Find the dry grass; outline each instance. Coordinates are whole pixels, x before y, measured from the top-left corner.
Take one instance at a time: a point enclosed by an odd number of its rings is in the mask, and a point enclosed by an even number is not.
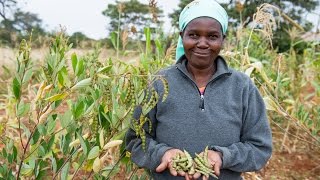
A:
[[[3,73],[2,66],[6,66],[8,69],[13,70],[15,66],[15,59],[17,55],[17,51],[16,49],[4,48],[0,48],[0,77]],[[38,62],[43,62],[46,56],[49,52],[48,48],[43,48],[39,49],[32,49],[31,52],[31,59],[36,62],[35,64],[39,64]],[[101,61],[104,61],[111,57],[115,57],[115,51],[110,49],[102,49],[98,59]],[[67,54],[67,59],[69,59],[71,55],[72,54],[76,52],[77,56],[82,56],[87,54],[93,52],[93,49],[71,49]],[[130,56],[123,56],[118,58],[122,60],[125,61],[135,61],[138,57],[138,55],[134,55],[130,54]]]

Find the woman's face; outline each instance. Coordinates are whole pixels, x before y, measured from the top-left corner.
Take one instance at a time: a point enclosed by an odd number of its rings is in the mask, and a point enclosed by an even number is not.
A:
[[[206,17],[201,17],[193,20],[188,24],[183,32],[179,32],[182,38],[186,58],[188,59],[188,63],[192,66],[198,69],[203,69],[211,66],[219,54],[223,44],[224,38],[222,32],[220,23],[216,20],[212,18]]]

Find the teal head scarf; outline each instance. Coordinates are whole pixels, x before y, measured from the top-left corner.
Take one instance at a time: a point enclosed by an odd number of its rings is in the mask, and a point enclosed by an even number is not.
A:
[[[228,16],[224,8],[218,3],[214,0],[194,0],[185,7],[180,14],[179,19],[179,30],[182,31],[184,30],[189,22],[199,17],[209,17],[213,18],[218,21],[221,25],[223,33],[224,34],[226,33],[228,24]],[[176,60],[177,60],[182,56],[185,54],[183,45],[181,37],[179,35],[179,37],[176,50]]]

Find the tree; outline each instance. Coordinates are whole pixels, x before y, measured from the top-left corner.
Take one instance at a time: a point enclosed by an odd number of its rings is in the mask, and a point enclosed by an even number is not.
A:
[[[46,34],[45,30],[42,27],[42,20],[37,16],[39,15],[29,12],[25,12],[18,8],[18,1],[14,0],[0,0],[0,33],[1,43],[9,45],[14,45],[23,38],[25,38],[32,32],[34,37],[42,36]]]
[[[108,29],[112,32],[114,31],[118,32],[118,28],[122,30],[126,29],[135,32],[142,33],[142,31],[145,26],[154,27],[158,27],[161,22],[156,19],[162,17],[163,11],[153,5],[156,5],[151,3],[151,7],[146,4],[142,4],[137,0],[133,0],[122,2],[116,0],[115,4],[109,4],[106,10],[102,12],[105,16],[109,17],[111,21]]]
[[[236,27],[240,25],[240,24],[244,27],[246,27],[252,22],[254,13],[255,13],[257,7],[264,3],[268,3],[277,7],[284,13],[288,16],[295,21],[307,31],[312,28],[312,23],[305,19],[301,14],[315,10],[319,5],[319,1],[317,0],[303,1],[305,0],[285,0],[281,1],[277,0],[242,0],[241,2],[238,0],[229,0],[229,3],[221,4],[226,10],[230,18],[231,27]],[[290,46],[289,34],[285,31],[293,27],[292,23],[288,21],[284,18],[280,18],[280,24],[274,34],[273,39],[274,47],[278,48],[279,52],[282,52],[288,50]],[[183,7],[193,0],[181,0],[179,4],[179,8],[174,11],[170,16],[172,20],[172,24],[176,27],[178,27],[178,20],[179,14],[182,10]],[[274,13],[275,16],[279,16],[275,10]]]
[[[178,5],[178,9],[176,9],[172,12],[174,13],[169,14],[169,16],[171,19],[171,23],[174,27],[179,28],[179,15],[183,8],[188,4],[194,0],[180,0],[180,3]]]
[[[85,42],[91,41],[91,39],[86,36],[86,35],[81,32],[75,32],[69,37],[68,42],[73,44],[73,47],[78,48],[78,47],[85,48],[81,46],[82,44],[80,43]]]
[[[9,12],[14,10],[16,6],[17,2],[16,0],[0,0],[0,16],[4,21],[8,19],[8,14]]]
[[[17,11],[14,15],[13,26],[16,31],[18,31],[23,34],[27,34],[27,32],[31,32],[31,30],[32,30],[41,34],[44,34],[44,31],[42,27],[42,20],[39,18],[38,18],[37,14],[32,13],[28,12]]]

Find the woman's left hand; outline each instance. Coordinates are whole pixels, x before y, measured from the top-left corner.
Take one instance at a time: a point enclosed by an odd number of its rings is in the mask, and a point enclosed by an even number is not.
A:
[[[220,174],[220,170],[222,165],[222,156],[221,152],[214,151],[212,150],[208,150],[208,161],[215,173],[213,173],[217,176],[221,175]],[[192,177],[190,176],[187,178],[185,179],[197,179],[202,175],[199,173],[195,173]],[[203,176],[202,179],[204,180],[208,180],[209,178],[205,176]],[[201,155],[203,152],[200,154]]]

